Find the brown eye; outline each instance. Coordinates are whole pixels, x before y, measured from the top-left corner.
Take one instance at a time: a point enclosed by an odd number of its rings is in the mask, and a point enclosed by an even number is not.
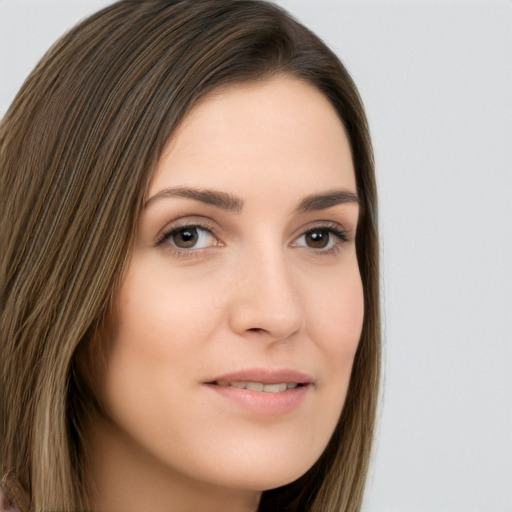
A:
[[[330,240],[330,234],[329,230],[325,229],[316,229],[305,233],[305,243],[308,247],[316,249],[322,249],[326,248],[329,244]]]
[[[172,229],[162,236],[159,242],[159,245],[164,244],[168,245],[172,249],[186,253],[190,253],[196,250],[205,249],[219,245],[219,242],[213,233],[209,228],[196,225],[190,225],[186,226],[182,226]]]
[[[295,247],[310,249],[323,254],[331,254],[335,251],[340,248],[342,244],[348,241],[348,238],[346,234],[339,224],[335,223],[330,223],[325,226],[314,227],[306,231],[296,239],[294,241],[292,245]]]
[[[176,247],[184,249],[193,248],[196,244],[199,238],[198,229],[193,227],[185,227],[173,232],[171,238],[172,242]]]

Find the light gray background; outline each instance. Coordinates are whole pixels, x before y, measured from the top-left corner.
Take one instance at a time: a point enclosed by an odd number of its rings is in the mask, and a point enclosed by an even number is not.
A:
[[[383,305],[385,317],[384,382],[378,437],[365,503],[364,512],[512,512],[512,500],[512,52],[512,0],[452,1],[316,1],[280,0],[281,4],[317,33],[341,56],[357,83],[367,109],[374,140],[380,196],[383,270]],[[103,0],[0,0],[0,114],[2,116],[25,77],[54,40],[82,17],[111,2]]]

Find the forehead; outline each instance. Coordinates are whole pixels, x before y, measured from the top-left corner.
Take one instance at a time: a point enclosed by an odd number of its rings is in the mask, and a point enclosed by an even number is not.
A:
[[[150,189],[150,195],[167,186],[185,185],[227,188],[234,193],[249,192],[244,185],[260,183],[269,190],[299,187],[302,193],[306,188],[325,189],[341,187],[355,192],[355,180],[349,143],[343,126],[335,110],[327,98],[313,86],[301,80],[286,75],[262,82],[238,84],[208,96],[194,107],[169,140],[159,161]]]

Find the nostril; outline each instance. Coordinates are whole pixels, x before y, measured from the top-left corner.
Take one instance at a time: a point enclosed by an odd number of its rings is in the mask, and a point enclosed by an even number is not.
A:
[[[230,327],[237,335],[252,337],[259,340],[271,340],[275,341],[288,339],[293,334],[302,329],[305,320],[301,302],[295,296],[278,294],[273,289],[269,289],[269,293],[242,292],[246,295],[234,297],[229,307],[229,321]]]

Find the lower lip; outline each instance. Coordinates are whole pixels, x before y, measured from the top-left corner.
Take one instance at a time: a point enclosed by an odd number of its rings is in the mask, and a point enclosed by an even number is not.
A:
[[[268,392],[260,392],[237,388],[229,386],[221,386],[213,384],[207,384],[207,387],[221,396],[233,402],[239,406],[254,414],[264,416],[275,416],[289,413],[296,409],[302,404],[311,388],[310,384],[301,386],[281,392],[272,393]]]

